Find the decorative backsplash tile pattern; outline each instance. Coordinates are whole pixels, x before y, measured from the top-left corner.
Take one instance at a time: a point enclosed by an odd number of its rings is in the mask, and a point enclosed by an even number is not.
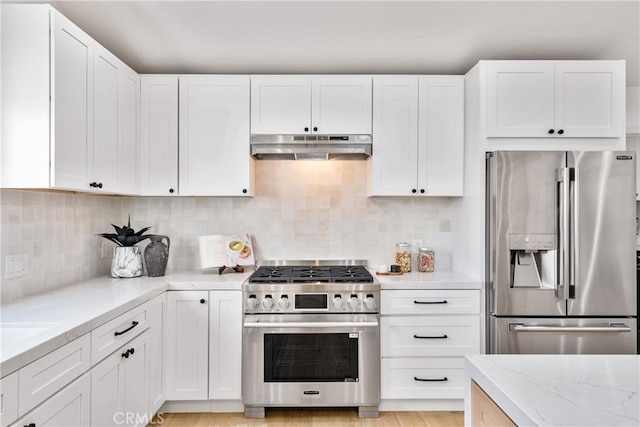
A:
[[[393,197],[366,198],[366,162],[260,161],[256,163],[256,194],[255,198],[205,197],[121,197],[48,192],[2,190],[2,249],[0,262],[3,266],[1,299],[6,300],[109,273],[110,257],[100,258],[102,240],[94,234],[111,230],[109,223],[124,224],[130,212],[134,229],[152,225],[151,233],[169,235],[171,242],[168,270],[199,268],[198,236],[211,234],[249,233],[252,237],[257,259],[367,259],[372,266],[392,263],[395,242],[418,240],[436,251],[436,269],[451,269],[451,214],[449,198]],[[27,276],[14,279],[4,279],[5,256],[28,252],[30,263]]]

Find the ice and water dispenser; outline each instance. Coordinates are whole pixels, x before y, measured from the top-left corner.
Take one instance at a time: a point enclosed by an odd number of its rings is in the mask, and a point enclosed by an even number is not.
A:
[[[510,268],[510,288],[555,288],[556,276],[557,248],[556,235],[551,234],[540,233],[538,234],[509,234]]]

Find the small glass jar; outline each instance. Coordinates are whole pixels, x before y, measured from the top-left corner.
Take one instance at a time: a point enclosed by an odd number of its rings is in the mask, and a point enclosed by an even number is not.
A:
[[[395,264],[400,265],[400,271],[404,273],[411,271],[411,247],[410,243],[404,242],[400,242],[396,244],[395,255]]]
[[[429,248],[419,248],[418,259],[418,270],[421,272],[434,272],[434,253],[433,249]]]

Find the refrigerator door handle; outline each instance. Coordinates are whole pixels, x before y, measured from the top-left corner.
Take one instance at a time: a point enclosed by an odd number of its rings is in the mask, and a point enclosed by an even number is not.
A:
[[[593,326],[589,327],[569,326],[555,326],[551,325],[547,326],[537,326],[533,325],[529,326],[522,323],[509,323],[508,325],[509,331],[514,332],[612,332],[616,333],[621,332],[631,332],[631,327],[623,323],[609,323],[609,326]]]
[[[580,236],[579,229],[579,168],[568,168],[569,175],[570,201],[569,215],[571,224],[571,228],[569,230],[570,236],[569,259],[569,285],[566,293],[567,299],[574,299],[578,297],[578,285],[579,281],[577,264],[579,247],[579,240]]]
[[[560,168],[558,171],[558,180],[559,184],[558,193],[558,211],[559,215],[558,222],[558,240],[559,244],[558,257],[558,261],[556,295],[559,299],[567,300],[569,296],[570,270],[569,265],[571,242],[570,227],[571,223],[570,218],[570,210],[571,206],[570,195],[570,168]]]

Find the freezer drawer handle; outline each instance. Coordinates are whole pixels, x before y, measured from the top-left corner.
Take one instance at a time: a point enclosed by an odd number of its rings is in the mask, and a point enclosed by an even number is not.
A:
[[[445,339],[449,337],[446,334],[441,336],[423,336],[415,335],[414,333],[414,338],[419,339]]]
[[[448,377],[444,377],[440,379],[426,379],[415,377],[414,378],[415,381],[428,382],[441,382],[448,381]]]
[[[414,300],[414,304],[447,304],[448,302],[447,300],[437,301],[420,301]]]
[[[623,323],[610,323],[609,326],[596,327],[558,326],[527,326],[521,323],[509,323],[509,330],[515,332],[615,332],[613,333],[622,332],[630,332],[631,328],[627,325]]]

